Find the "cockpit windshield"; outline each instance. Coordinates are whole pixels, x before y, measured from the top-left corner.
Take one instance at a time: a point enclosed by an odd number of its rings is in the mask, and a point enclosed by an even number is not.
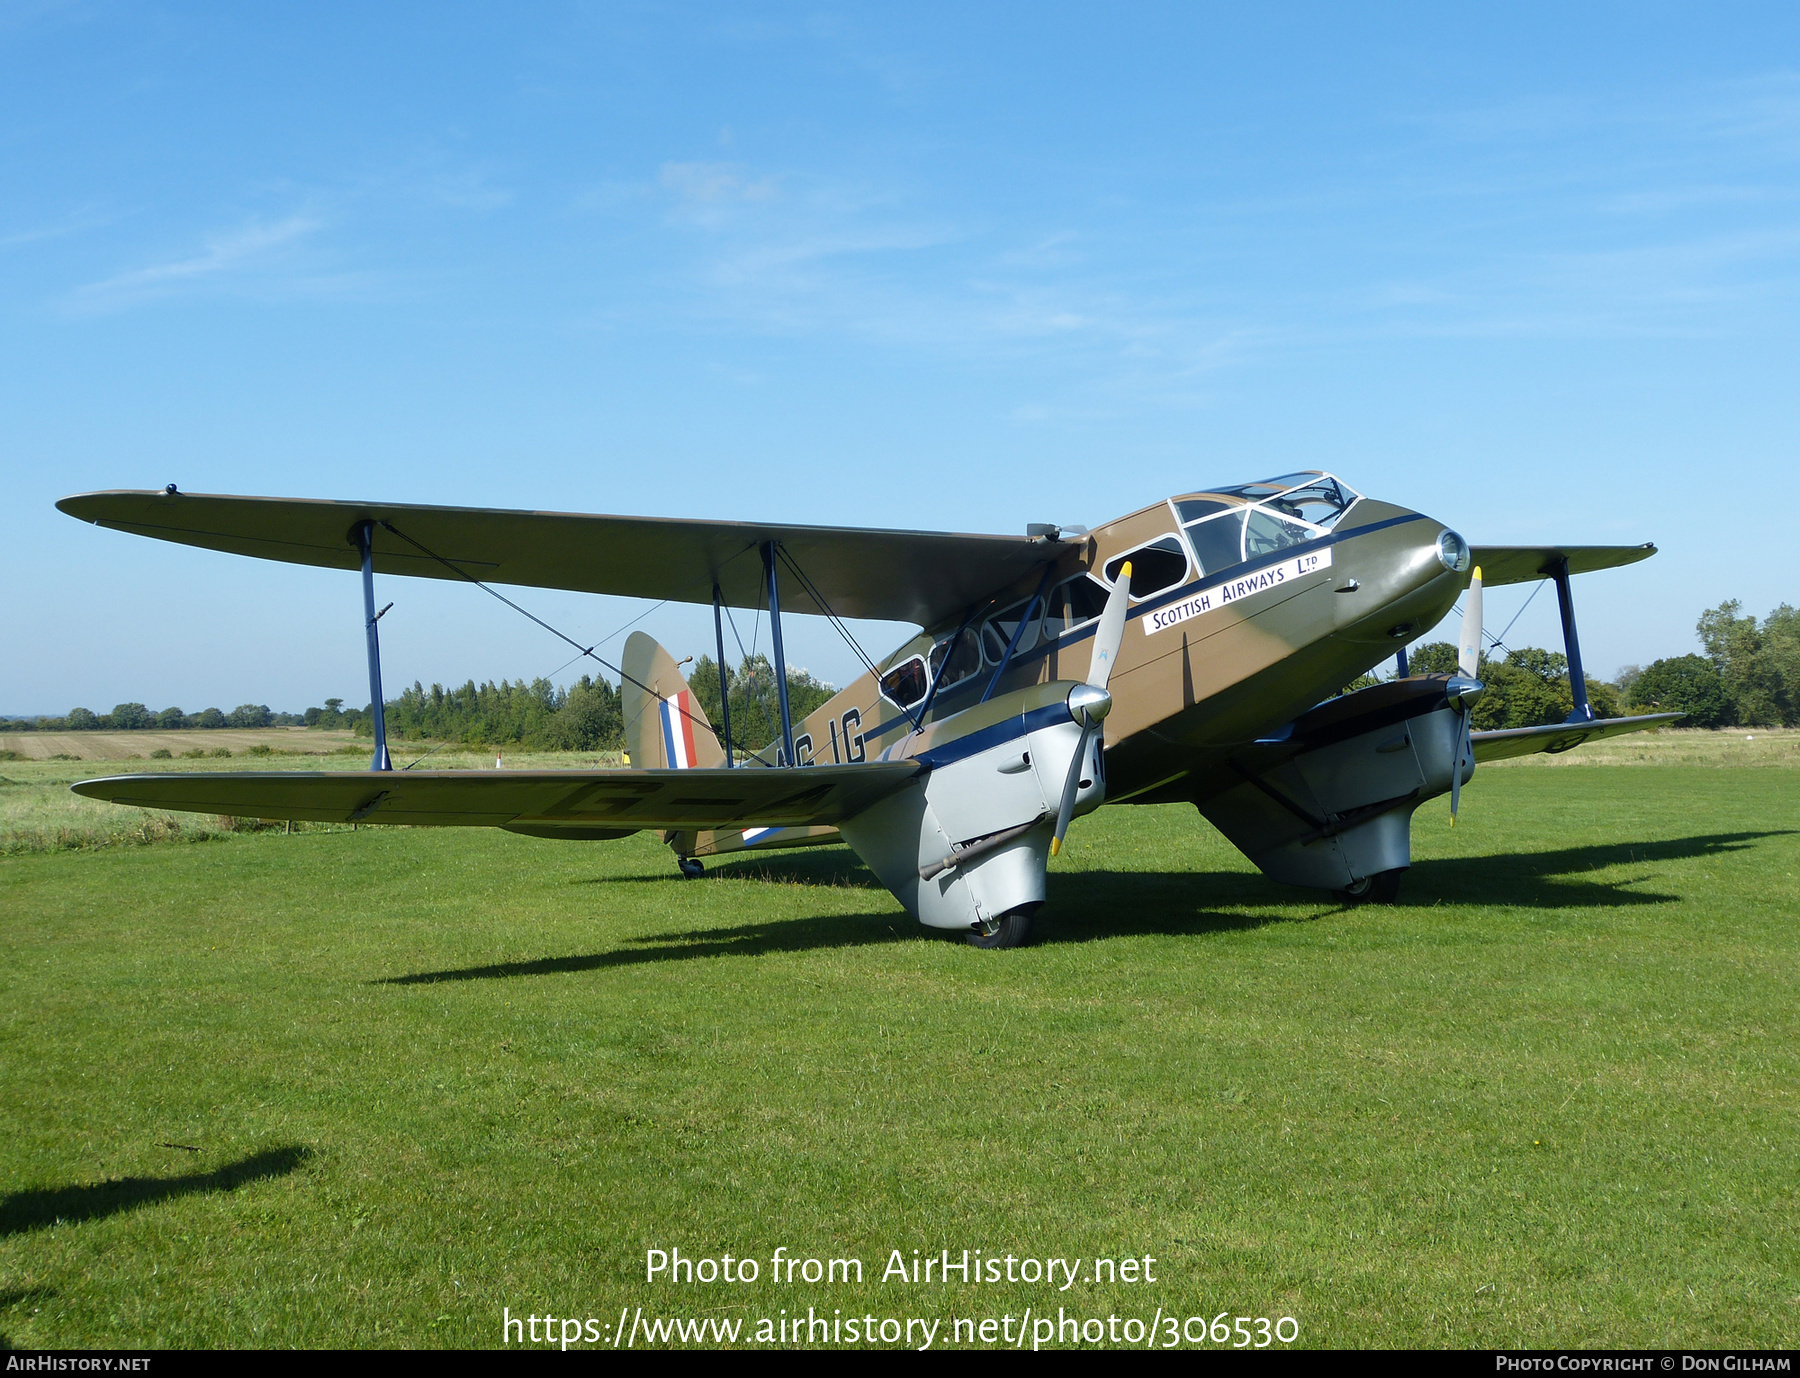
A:
[[[1221,487],[1175,501],[1176,511],[1204,574],[1212,574],[1261,555],[1317,538],[1329,531],[1360,496],[1327,472],[1305,471],[1260,482]]]

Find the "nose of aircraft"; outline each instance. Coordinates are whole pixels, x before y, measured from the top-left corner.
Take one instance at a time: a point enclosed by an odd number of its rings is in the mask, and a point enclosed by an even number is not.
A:
[[[1339,634],[1353,640],[1401,646],[1430,631],[1452,608],[1469,580],[1470,547],[1461,534],[1424,514],[1401,508],[1387,508],[1381,513],[1370,513],[1361,530],[1340,542],[1336,562],[1344,572],[1337,578]]]

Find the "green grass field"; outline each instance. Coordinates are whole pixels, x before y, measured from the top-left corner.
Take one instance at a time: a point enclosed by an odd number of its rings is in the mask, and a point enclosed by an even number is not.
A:
[[[799,1311],[940,1319],[1040,1315],[1295,1317],[1301,1345],[1794,1345],[1800,1338],[1800,771],[1800,734],[1663,734],[1560,759],[1482,770],[1453,833],[1441,801],[1421,811],[1402,904],[1352,910],[1264,880],[1188,808],[1113,808],[1076,823],[1033,948],[993,954],[923,935],[842,848],[742,859],[688,883],[652,838],[580,846],[493,833],[386,829],[165,833],[161,842],[54,816],[77,763],[3,763],[0,824],[65,832],[1,856],[0,1332],[11,1345],[499,1345],[502,1311],[617,1321],[621,1311],[744,1321]],[[1154,1256],[1156,1281],[969,1286],[881,1281],[891,1250],[1075,1258]],[[756,1284],[646,1282],[646,1249],[760,1258]],[[774,1250],[862,1260],[862,1285],[771,1281]]]

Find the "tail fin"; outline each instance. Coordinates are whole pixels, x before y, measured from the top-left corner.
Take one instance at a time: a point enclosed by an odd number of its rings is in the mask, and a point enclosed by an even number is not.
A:
[[[668,651],[646,633],[634,632],[628,639],[623,651],[621,696],[625,722],[625,736],[631,766],[645,768],[721,767],[725,762],[724,752],[706,715]]]

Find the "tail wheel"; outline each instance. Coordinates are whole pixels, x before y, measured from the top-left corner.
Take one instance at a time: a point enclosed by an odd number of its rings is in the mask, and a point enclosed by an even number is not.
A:
[[[1035,903],[983,921],[974,927],[967,940],[969,944],[981,949],[998,949],[1018,947],[1027,944],[1031,935],[1033,915],[1037,907]]]
[[[689,857],[680,857],[678,861],[678,868],[683,878],[696,878],[702,875],[704,871],[704,863],[697,858]]]
[[[1366,877],[1349,886],[1334,892],[1336,898],[1348,905],[1373,904],[1391,904],[1396,903],[1400,884],[1405,868],[1395,868]]]

